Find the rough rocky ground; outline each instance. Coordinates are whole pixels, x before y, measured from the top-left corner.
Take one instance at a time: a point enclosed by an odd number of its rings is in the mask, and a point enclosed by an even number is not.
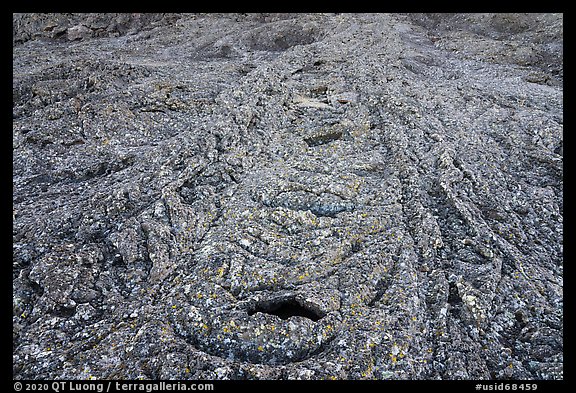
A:
[[[13,14],[13,373],[15,378],[127,379],[563,379],[563,17],[556,14],[391,14],[58,14]]]

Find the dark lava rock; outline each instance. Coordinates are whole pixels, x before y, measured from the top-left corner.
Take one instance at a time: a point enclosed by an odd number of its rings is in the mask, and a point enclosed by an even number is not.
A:
[[[16,379],[170,379],[563,379],[563,15],[549,14],[13,14],[13,372]]]

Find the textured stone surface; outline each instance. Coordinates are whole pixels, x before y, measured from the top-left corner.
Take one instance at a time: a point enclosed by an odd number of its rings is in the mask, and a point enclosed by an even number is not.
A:
[[[563,379],[563,91],[562,16],[553,14],[396,15],[380,14],[15,14],[13,28],[13,354],[15,378],[293,379]]]

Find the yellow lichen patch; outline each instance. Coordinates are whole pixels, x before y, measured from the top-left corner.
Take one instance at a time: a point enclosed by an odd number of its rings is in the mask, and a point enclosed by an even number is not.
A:
[[[371,375],[372,373],[374,361],[372,358],[371,361],[366,369],[366,370],[361,373],[362,377],[365,378]]]
[[[323,332],[322,333],[322,334],[324,338],[328,337],[330,333],[334,330],[333,326],[329,324],[325,327]]]

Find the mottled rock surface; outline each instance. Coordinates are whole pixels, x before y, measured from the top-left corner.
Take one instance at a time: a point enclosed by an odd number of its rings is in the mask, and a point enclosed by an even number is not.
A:
[[[15,378],[126,379],[563,379],[563,17],[557,14],[210,14],[13,14],[13,354]]]

